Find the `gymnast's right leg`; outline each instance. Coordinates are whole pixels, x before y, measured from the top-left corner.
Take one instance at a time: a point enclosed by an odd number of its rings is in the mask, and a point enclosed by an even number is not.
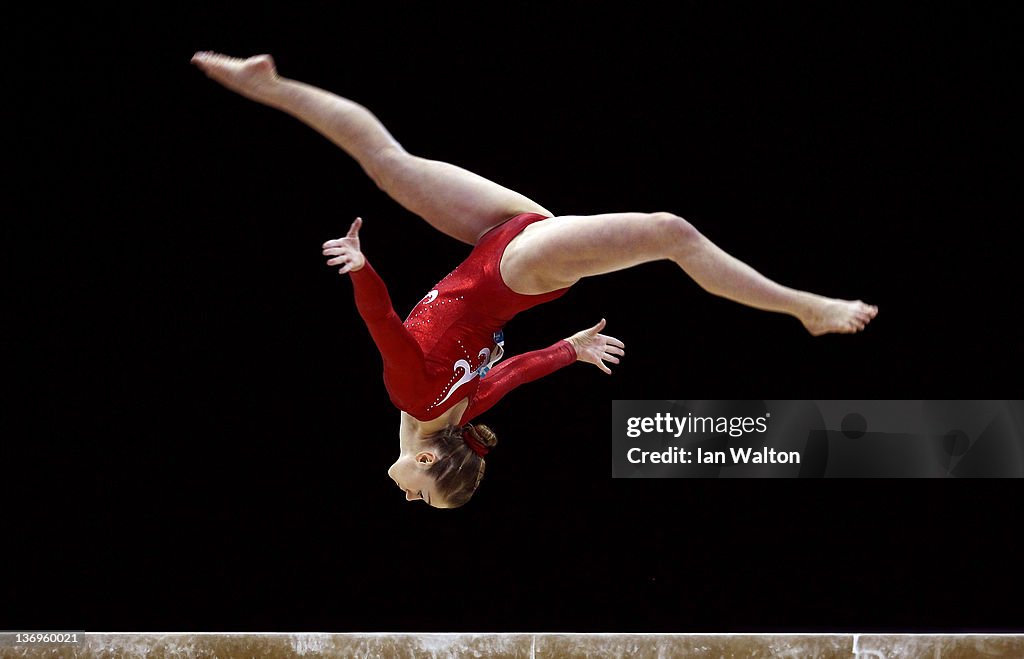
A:
[[[377,185],[405,208],[421,217],[441,232],[472,245],[488,230],[519,213],[534,212],[551,216],[549,211],[522,195],[457,166],[410,155],[370,111],[357,103],[309,85],[278,76],[271,56],[265,55],[241,59],[200,51],[191,60],[210,77],[236,93],[292,115],[318,131],[354,158]]]
[[[671,213],[611,213],[602,215],[558,217],[530,225],[508,245],[500,264],[501,275],[508,286],[518,293],[537,295],[570,286],[580,279],[625,269],[644,263],[664,259],[672,260],[699,285],[710,293],[759,309],[792,315],[800,320],[812,335],[861,331],[877,315],[877,307],[857,301],[830,298],[780,285],[716,246],[687,221]]]

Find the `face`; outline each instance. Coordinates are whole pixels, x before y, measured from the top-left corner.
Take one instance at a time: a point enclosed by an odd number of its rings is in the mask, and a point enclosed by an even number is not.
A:
[[[446,504],[437,492],[435,480],[426,473],[437,457],[428,451],[423,451],[413,454],[404,454],[388,469],[388,475],[405,494],[406,501],[423,501],[435,508],[446,508]]]

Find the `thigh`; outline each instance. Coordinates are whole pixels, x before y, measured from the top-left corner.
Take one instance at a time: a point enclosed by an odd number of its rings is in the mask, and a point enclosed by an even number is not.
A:
[[[676,223],[682,219],[668,213],[612,213],[590,216],[560,216],[532,224],[508,244],[500,265],[501,277],[511,289],[519,293],[536,295],[571,286],[581,278],[621,270],[646,262],[670,258],[677,233]]]
[[[418,215],[440,231],[461,241],[475,245],[479,238],[490,229],[517,214],[533,212],[551,216],[550,212],[528,198],[518,193],[462,168],[448,163],[418,157],[399,149],[389,149],[379,155],[375,164],[374,178],[380,187],[405,208]]]

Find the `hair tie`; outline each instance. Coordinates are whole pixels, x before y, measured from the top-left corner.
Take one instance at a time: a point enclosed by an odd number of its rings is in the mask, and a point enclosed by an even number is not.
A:
[[[467,424],[463,430],[462,437],[463,441],[469,446],[472,451],[481,457],[484,457],[488,452],[488,448],[480,442],[473,426]]]

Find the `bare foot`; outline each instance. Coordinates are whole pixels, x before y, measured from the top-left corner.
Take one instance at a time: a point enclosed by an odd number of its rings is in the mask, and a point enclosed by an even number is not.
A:
[[[799,318],[805,327],[812,335],[817,336],[829,333],[854,333],[862,330],[878,314],[878,307],[866,304],[859,300],[855,301],[842,300],[822,297],[816,297],[805,316]]]
[[[268,55],[259,55],[243,59],[228,56],[207,51],[199,51],[192,57],[191,62],[212,78],[227,88],[248,98],[259,101],[264,100],[270,88],[279,80],[272,57]]]

